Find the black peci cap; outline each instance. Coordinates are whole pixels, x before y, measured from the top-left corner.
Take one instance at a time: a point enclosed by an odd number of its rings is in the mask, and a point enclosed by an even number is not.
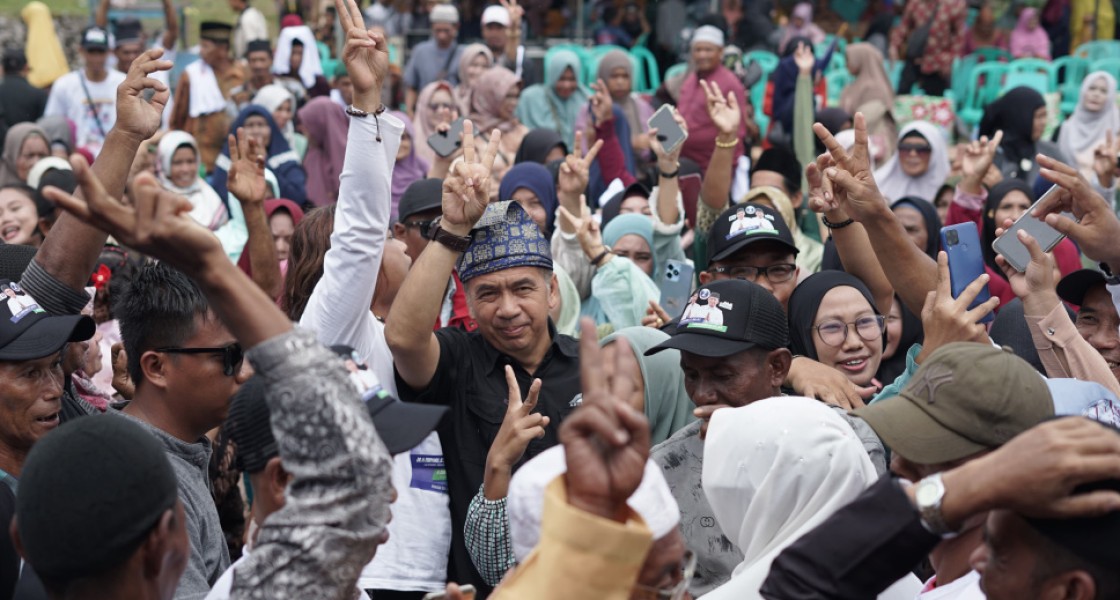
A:
[[[436,178],[428,178],[412,182],[402,195],[398,207],[398,219],[401,223],[407,218],[415,214],[429,210],[442,208],[442,188],[443,180]]]

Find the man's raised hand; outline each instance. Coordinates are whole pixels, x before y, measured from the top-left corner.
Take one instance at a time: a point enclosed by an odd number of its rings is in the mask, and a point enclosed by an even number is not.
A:
[[[354,87],[354,107],[367,112],[375,112],[381,105],[381,90],[383,82],[388,78],[389,68],[388,46],[383,34],[366,29],[361,11],[354,0],[334,0],[335,8],[346,36],[346,41],[342,57]]]
[[[824,144],[836,165],[824,169],[824,175],[830,181],[841,208],[857,221],[870,218],[878,212],[889,211],[875,181],[871,165],[866,122],[863,114],[857,112],[854,119],[855,142],[850,152],[845,150],[832,134],[820,123],[815,123],[813,127],[815,133]]]
[[[473,121],[465,120],[463,130],[463,158],[454,164],[448,175],[443,181],[442,194],[442,202],[443,214],[441,227],[453,235],[467,236],[484,213],[489,203],[491,170],[498,152],[501,136],[500,130],[495,129],[492,133],[489,142],[480,160],[476,154]]]
[[[170,61],[160,59],[164,51],[160,49],[152,49],[143,53],[132,62],[124,81],[117,89],[116,120],[113,128],[128,135],[138,143],[150,138],[159,130],[162,122],[162,114],[170,98],[170,90],[167,85],[151,77],[156,71],[169,71],[173,65]],[[150,100],[145,99],[146,90],[154,90]]]
[[[264,174],[265,168],[265,156],[256,138],[246,135],[243,128],[238,128],[236,135],[231,134],[228,138],[230,153],[231,165],[228,174],[227,189],[243,204],[257,204],[262,203],[265,197],[267,184]]]

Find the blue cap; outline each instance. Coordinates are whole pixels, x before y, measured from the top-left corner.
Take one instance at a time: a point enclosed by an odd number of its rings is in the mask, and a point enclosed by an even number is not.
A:
[[[536,267],[552,270],[553,266],[549,242],[542,234],[532,219],[515,200],[491,203],[471,233],[472,243],[459,259],[457,265],[459,277],[464,283],[477,276],[516,267]]]

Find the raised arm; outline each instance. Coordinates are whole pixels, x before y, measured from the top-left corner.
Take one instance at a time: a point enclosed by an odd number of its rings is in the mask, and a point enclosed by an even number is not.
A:
[[[228,139],[231,163],[228,173],[227,190],[237,199],[241,206],[248,237],[245,248],[249,255],[253,281],[273,299],[281,294],[282,279],[275,247],[263,205],[267,183],[264,177],[265,156],[256,139],[245,135],[243,128],[239,128],[235,135],[230,135]]]
[[[915,314],[920,314],[928,293],[937,288],[937,268],[933,260],[914,245],[878,190],[870,166],[866,122],[861,112],[854,117],[856,142],[850,155],[820,123],[814,125],[814,131],[824,143],[836,165],[824,169],[824,175],[832,187],[832,198],[824,200],[828,211],[842,208],[852,219],[865,227],[872,247],[891,285],[899,294],[904,305]]]
[[[110,4],[110,0],[99,0],[98,5],[95,11],[94,20],[94,24],[98,27],[104,29],[108,27],[108,15]]]
[[[737,134],[740,128],[741,114],[734,93],[729,91],[725,99],[717,84],[702,80],[701,85],[707,97],[707,105],[709,116],[719,130],[707,172],[703,175],[702,187],[700,196],[702,201],[717,214],[727,208],[732,200],[730,196],[736,158]],[[651,145],[655,136],[651,136]]]
[[[179,23],[178,14],[172,0],[162,0],[163,9],[165,21],[165,28],[163,32],[161,41],[162,47],[168,50],[173,50],[176,46],[179,34]]]
[[[676,225],[681,219],[681,210],[679,176],[680,165],[679,160],[684,144],[680,144],[671,152],[666,152],[655,135],[651,135],[650,140],[651,149],[657,159],[658,177],[657,195],[651,208],[657,216],[659,223],[667,225]],[[674,119],[684,132],[687,138],[688,128],[687,123],[674,107],[673,112]],[[729,95],[734,103],[734,96]],[[656,134],[656,127],[652,132]]]
[[[444,289],[460,254],[442,243],[435,242],[428,244],[412,268],[398,292],[386,322],[385,337],[393,355],[396,369],[405,383],[417,390],[424,390],[431,381],[440,358],[440,347],[432,327],[438,318],[443,296],[432,291]],[[467,238],[489,204],[490,174],[500,141],[500,131],[494,130],[481,161],[476,155],[472,121],[464,122],[463,158],[443,181],[441,230],[460,238]]]
[[[323,276],[316,285],[301,319],[301,323],[310,326],[324,343],[349,345],[364,356],[369,356],[376,341],[367,334],[371,331],[368,323],[374,319],[371,309],[387,237],[391,208],[391,172],[404,127],[398,119],[383,113],[380,117],[352,118],[350,126],[330,247],[324,259]],[[344,59],[354,84],[354,106],[373,114],[381,104],[381,88],[388,75],[388,54],[376,49],[363,47],[366,31],[358,28],[348,38]]]
[[[505,52],[506,57],[509,62],[511,71],[517,71],[517,66],[518,54],[522,36],[521,29],[524,13],[524,8],[520,6],[516,0],[500,0],[501,4],[506,8],[509,13],[510,23]]]
[[[124,82],[117,88],[116,121],[106,138],[105,146],[111,150],[100,155],[94,166],[86,167],[82,159],[71,159],[77,169],[89,168],[102,184],[107,194],[113,198],[119,198],[123,195],[135,154],[141,143],[152,136],[160,128],[161,116],[170,94],[168,87],[150,76],[153,72],[171,69],[171,62],[160,60],[163,50],[153,49],[141,54],[132,64]],[[62,284],[74,290],[82,290],[88,281],[94,265],[107,238],[105,233],[68,214],[63,214],[55,224],[34,259],[36,265]],[[155,91],[150,100],[144,99],[146,89]]]
[[[568,155],[560,166],[558,178],[558,192],[559,205],[565,208],[574,215],[581,215],[582,196],[585,192],[588,184],[590,167],[603,146],[603,141],[599,140],[588,151],[585,155],[581,156],[582,138],[582,132],[576,131],[573,152]],[[574,234],[575,230],[570,228],[570,224],[562,222],[560,226],[561,231],[568,234]]]

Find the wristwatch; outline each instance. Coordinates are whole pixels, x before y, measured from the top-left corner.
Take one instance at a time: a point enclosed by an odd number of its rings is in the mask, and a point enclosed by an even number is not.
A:
[[[942,504],[946,489],[943,483],[941,474],[937,473],[924,478],[915,485],[915,499],[922,526],[928,531],[945,539],[957,536],[957,531],[951,531],[945,522],[942,513]]]
[[[458,253],[462,253],[468,249],[472,241],[472,236],[457,236],[443,229],[441,225],[442,216],[437,218],[431,223],[429,234],[429,239],[442,244],[448,248]]]

